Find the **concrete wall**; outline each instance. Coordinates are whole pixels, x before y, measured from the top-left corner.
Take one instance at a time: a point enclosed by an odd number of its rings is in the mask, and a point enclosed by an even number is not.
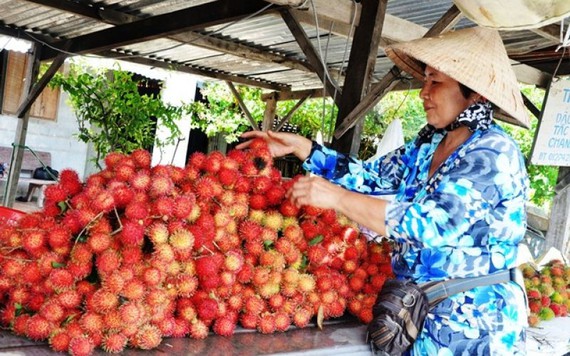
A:
[[[82,179],[85,174],[87,155],[87,145],[79,141],[74,135],[77,131],[77,125],[74,114],[69,106],[65,104],[67,97],[66,93],[61,92],[57,118],[55,121],[41,119],[30,117],[26,139],[26,145],[34,150],[51,152],[51,166],[57,170],[68,168],[75,170]],[[19,118],[18,120],[15,116],[0,115],[0,146],[11,147],[15,139],[15,132]],[[39,162],[37,166],[42,166]]]

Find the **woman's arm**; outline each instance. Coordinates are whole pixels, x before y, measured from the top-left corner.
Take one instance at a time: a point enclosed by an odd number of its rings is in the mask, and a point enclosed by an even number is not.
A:
[[[349,191],[337,185],[331,183],[320,177],[313,176],[299,178],[288,192],[288,196],[297,206],[310,205],[327,209],[329,208],[333,209],[359,224],[363,225],[381,235],[385,235],[385,213],[388,202],[382,199],[377,199],[360,193]]]

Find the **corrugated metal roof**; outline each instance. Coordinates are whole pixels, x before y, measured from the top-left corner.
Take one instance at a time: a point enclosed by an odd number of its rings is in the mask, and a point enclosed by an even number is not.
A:
[[[53,1],[54,6],[64,3],[70,8],[64,10],[39,4],[47,1],[0,0],[0,33],[9,33],[47,42],[55,42],[97,32],[110,28],[119,23],[152,17],[215,2],[206,0],[113,0],[70,2]],[[306,70],[292,69],[288,66],[226,53],[220,50],[197,46],[194,40],[183,43],[179,37],[171,35],[146,41],[117,47],[110,52],[124,60],[153,61],[167,65],[174,64],[198,73],[221,73],[252,79],[264,84],[289,86],[293,90],[323,87],[317,74]],[[238,21],[228,22],[196,30],[193,35],[198,34],[204,39],[212,38],[243,45],[256,50],[278,54],[286,58],[306,62],[305,55],[279,14],[270,13]],[[351,44],[345,36],[338,35],[335,28],[319,29],[312,25],[303,23],[303,28],[326,63],[334,78],[346,69]],[[392,0],[387,2],[387,14],[428,29],[452,6],[452,0]],[[525,53],[529,51],[556,45],[556,41],[548,40],[530,31],[502,32],[509,53]],[[380,48],[373,78],[381,78],[391,66]],[[469,20],[463,19],[455,26],[459,27],[474,26]],[[82,7],[84,12],[70,10]],[[89,9],[93,15],[86,15]],[[104,18],[96,18],[98,13]]]

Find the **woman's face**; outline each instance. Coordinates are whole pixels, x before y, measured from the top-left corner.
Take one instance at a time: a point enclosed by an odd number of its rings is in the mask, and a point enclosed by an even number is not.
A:
[[[427,118],[427,122],[437,128],[443,128],[454,121],[456,117],[475,101],[474,99],[477,94],[473,93],[467,98],[464,97],[460,89],[459,82],[429,66],[425,68],[425,76],[423,88],[420,92],[420,97],[423,101],[423,105]]]

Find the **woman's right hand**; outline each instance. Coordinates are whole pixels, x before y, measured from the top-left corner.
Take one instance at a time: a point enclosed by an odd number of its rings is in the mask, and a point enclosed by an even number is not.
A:
[[[268,132],[258,131],[250,131],[242,134],[241,138],[250,139],[236,146],[237,149],[244,149],[248,147],[253,139],[257,138],[261,138],[265,140],[273,157],[280,157],[289,154],[293,154],[301,160],[305,160],[309,156],[312,146],[312,142],[308,139],[302,136],[295,134],[289,133],[266,131]]]

